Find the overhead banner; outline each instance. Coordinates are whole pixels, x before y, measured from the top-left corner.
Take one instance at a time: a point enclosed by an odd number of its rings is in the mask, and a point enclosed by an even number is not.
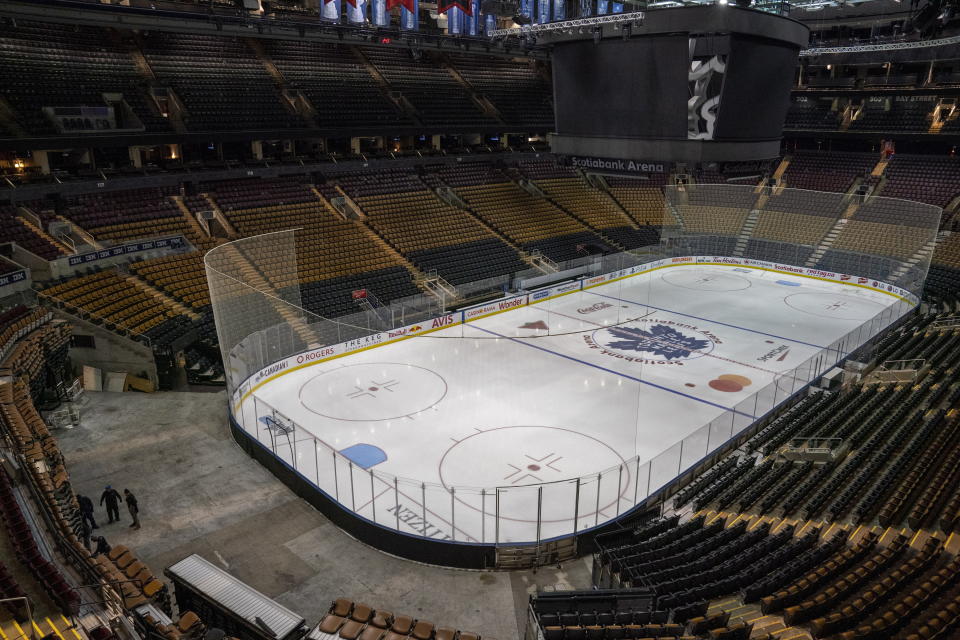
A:
[[[366,16],[367,2],[364,0],[346,0],[347,4],[346,10],[347,12],[347,21],[351,24],[362,24],[366,23]]]
[[[580,17],[589,17],[593,15],[593,0],[579,0],[579,5]]]
[[[482,18],[480,12],[480,4],[479,0],[470,0],[471,12],[465,16],[464,34],[470,36],[475,36],[479,35],[479,25]]]
[[[551,6],[551,0],[537,0],[537,16],[534,22],[538,24],[545,24],[550,22]]]
[[[553,21],[561,21],[566,19],[565,10],[565,0],[553,0]]]
[[[321,15],[321,19],[331,22],[339,23],[341,11],[341,0],[323,0],[320,6]]]
[[[609,11],[609,0],[597,0],[597,15],[606,15]]]
[[[519,5],[519,14],[527,18],[533,19],[534,15],[534,0],[520,0]]]
[[[459,35],[463,33],[464,21],[464,12],[459,7],[453,6],[446,11],[447,21],[447,28],[448,34],[455,35]]]
[[[497,18],[495,14],[485,14],[484,17],[484,32],[486,36],[491,36],[493,32],[497,29]]]
[[[419,28],[419,4],[418,0],[403,0],[401,11],[401,29],[411,31],[417,31]]]
[[[387,8],[387,0],[372,0],[372,16],[371,16],[373,24],[379,27],[386,27],[390,26],[390,14]]]

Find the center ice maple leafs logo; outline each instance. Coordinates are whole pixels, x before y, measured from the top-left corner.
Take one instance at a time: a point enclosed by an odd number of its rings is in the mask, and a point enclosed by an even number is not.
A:
[[[668,360],[686,358],[695,352],[708,347],[710,343],[706,340],[688,336],[673,328],[662,324],[651,325],[648,329],[636,327],[618,327],[610,328],[609,332],[619,339],[608,343],[609,348],[627,351],[647,352],[664,357]]]

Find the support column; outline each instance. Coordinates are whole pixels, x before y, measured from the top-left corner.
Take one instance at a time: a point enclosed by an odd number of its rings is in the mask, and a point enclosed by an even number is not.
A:
[[[505,133],[500,135],[500,143],[499,145],[501,149],[507,149],[509,146],[509,135]]]
[[[253,140],[255,141],[251,141],[251,152],[254,159],[259,161],[263,159],[263,150],[262,141],[258,140]]]
[[[350,140],[350,149],[352,154],[357,155],[361,154],[361,145],[359,137],[352,137]]]
[[[51,173],[50,168],[48,153],[47,151],[34,151],[32,154],[35,166],[40,167],[41,173],[48,176]]]
[[[431,137],[431,143],[432,149],[437,150],[441,150],[441,136],[438,134],[436,134]]]
[[[128,147],[128,152],[132,165],[136,168],[142,168],[142,162],[141,149],[138,147]]]

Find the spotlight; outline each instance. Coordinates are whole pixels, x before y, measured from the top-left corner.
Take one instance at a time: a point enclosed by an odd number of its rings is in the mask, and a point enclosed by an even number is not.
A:
[[[722,6],[727,6],[729,1],[730,0],[718,0],[718,4]]]

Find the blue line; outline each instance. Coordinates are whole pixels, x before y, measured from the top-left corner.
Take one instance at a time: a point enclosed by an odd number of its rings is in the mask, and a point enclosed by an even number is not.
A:
[[[590,293],[602,297],[632,304],[643,307],[646,307],[681,316],[692,318],[703,321],[765,336],[772,337],[794,343],[814,347],[818,349],[825,349],[827,347],[777,335],[751,329],[711,319],[693,315],[630,300],[602,294],[592,291],[584,290],[585,293]]]
[[[754,416],[750,414],[696,397],[691,395],[610,369],[558,352],[512,337],[480,327],[473,323],[466,326],[522,344],[526,346],[594,368],[671,393],[727,411],[747,417],[754,421]]]

